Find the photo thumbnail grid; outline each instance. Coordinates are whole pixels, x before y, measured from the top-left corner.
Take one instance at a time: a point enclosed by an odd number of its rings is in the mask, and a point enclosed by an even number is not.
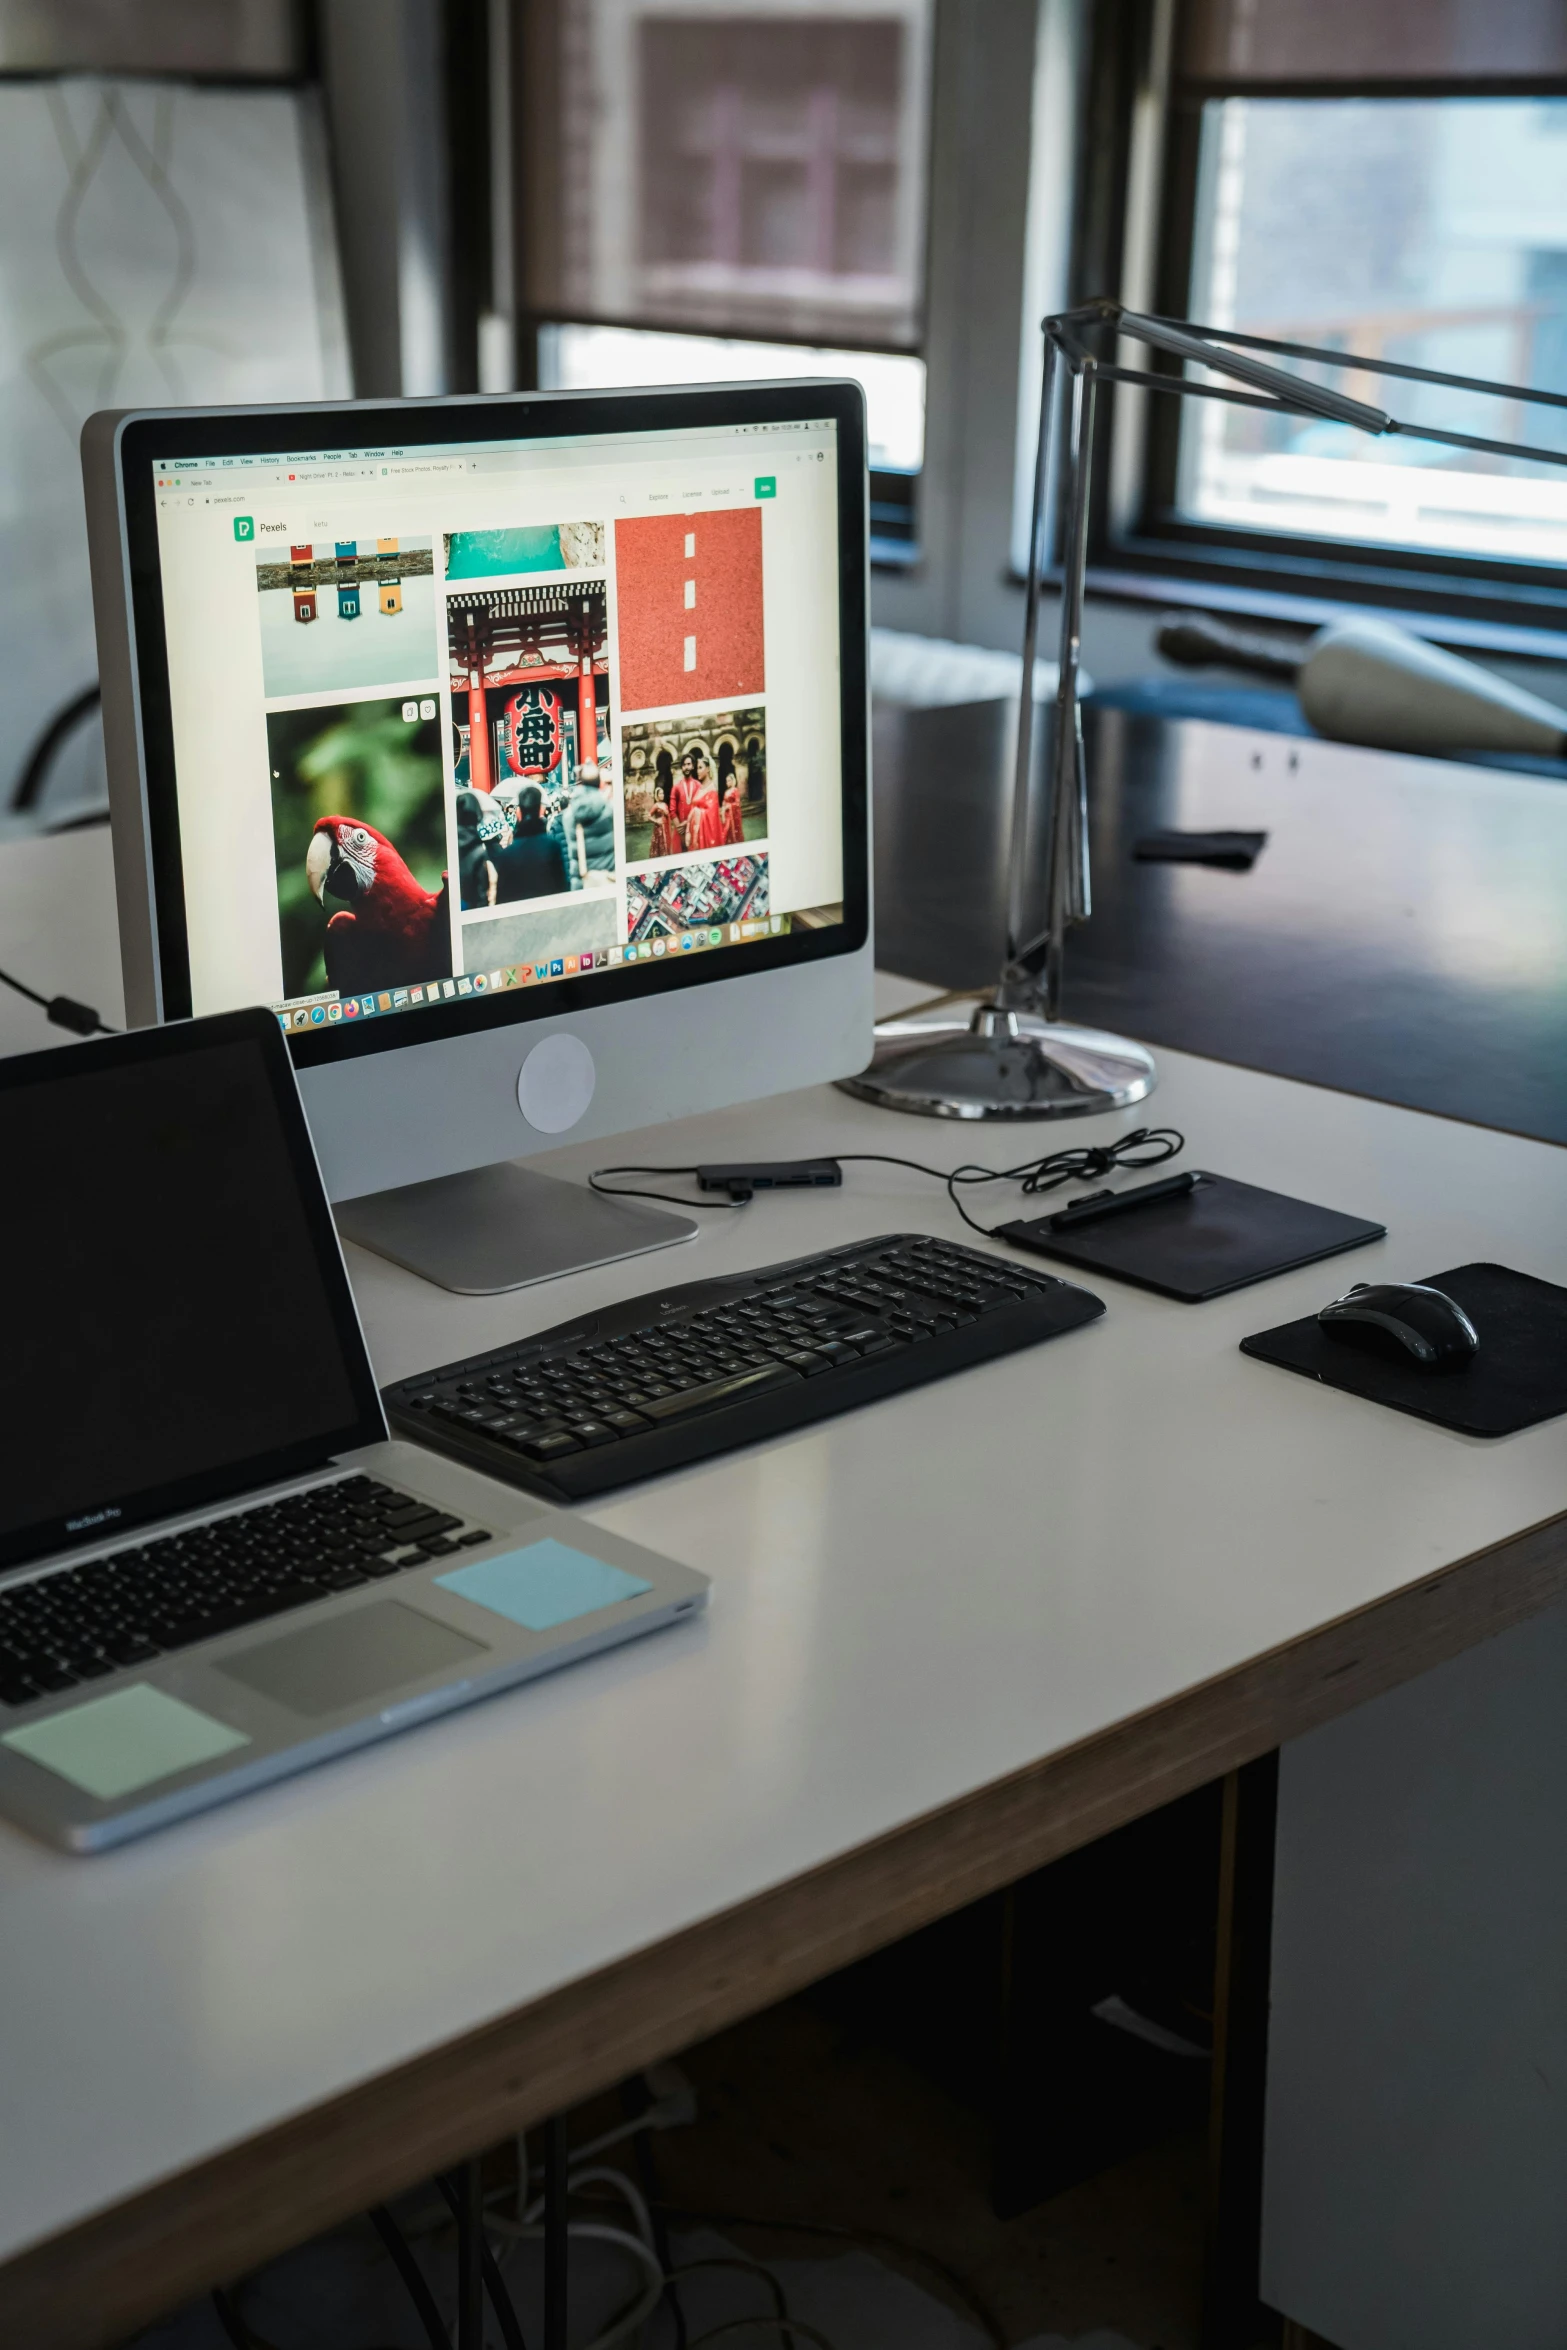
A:
[[[264,686],[269,705],[311,696],[309,708],[269,708],[266,716],[284,994],[302,1026],[336,995],[350,1018],[611,967],[622,960],[781,933],[792,923],[771,913],[762,514],[751,505],[711,511],[323,541],[255,552]]]

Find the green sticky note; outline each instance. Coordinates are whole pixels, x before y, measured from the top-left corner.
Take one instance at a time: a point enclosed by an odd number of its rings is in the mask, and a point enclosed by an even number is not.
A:
[[[539,1540],[519,1550],[482,1560],[436,1576],[437,1584],[532,1631],[541,1632],[649,1591],[650,1583],[588,1553],[550,1538]]]
[[[0,1742],[100,1800],[109,1801],[250,1743],[246,1735],[149,1684],[135,1684],[4,1734]]]
[[[754,478],[754,493],[757,499],[773,499],[777,493],[776,477],[767,476]]]

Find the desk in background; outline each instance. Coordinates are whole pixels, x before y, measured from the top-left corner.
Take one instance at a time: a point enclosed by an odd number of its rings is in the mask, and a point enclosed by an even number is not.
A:
[[[1147,1041],[1553,1141],[1567,1142],[1567,791],[1560,781],[1206,723],[1094,709],[1085,712],[1093,821],[1094,917],[1069,937],[1065,969],[1066,1014]],[[1007,712],[1004,704],[914,712],[878,707],[875,748],[878,963],[941,988],[991,984],[1003,931]],[[1266,829],[1269,841],[1250,873],[1134,862],[1135,839],[1162,829]]]

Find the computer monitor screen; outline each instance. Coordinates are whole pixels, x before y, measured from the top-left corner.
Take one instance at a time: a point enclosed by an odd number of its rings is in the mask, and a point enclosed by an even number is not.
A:
[[[121,429],[118,470],[130,557],[161,1015],[262,1003],[275,1008],[301,1067],[857,949],[866,938],[863,417],[857,387],[822,383],[726,392],[139,417]]]

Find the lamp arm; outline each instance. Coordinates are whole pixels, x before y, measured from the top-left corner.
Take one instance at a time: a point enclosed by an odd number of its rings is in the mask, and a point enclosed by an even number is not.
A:
[[[1197,363],[1322,418],[1342,422],[1377,436],[1393,428],[1393,420],[1385,411],[1327,387],[1314,384],[1158,318],[1123,312],[1116,323],[1118,333]],[[1332,359],[1332,353],[1322,352],[1322,359]]]
[[[1567,408],[1567,392],[1555,392],[1536,387],[1525,387],[1492,379],[1474,378],[1382,358],[1373,359],[1353,352],[1339,351],[1247,334],[1242,331],[1192,325],[1190,331],[1218,342],[1316,362],[1329,362],[1344,370],[1371,373],[1404,380],[1442,385],[1539,405]]]
[[[1471,391],[1567,407],[1567,394],[1547,393],[1395,363],[1377,363],[1327,349],[1236,334],[1231,349],[1220,329],[1133,313],[1107,298],[1043,319],[1044,369],[1029,546],[1023,677],[1013,784],[1006,953],[994,1003],[1002,1011],[1040,1010],[1057,1020],[1065,930],[1090,908],[1086,776],[1077,690],[1087,566],[1097,384],[1101,377],[1181,398],[1200,397],[1345,424],[1375,437],[1395,434],[1459,448],[1567,467],[1567,452],[1404,423],[1385,411],[1250,356],[1251,349]],[[1062,558],[1061,619],[1045,852],[1045,927],[1026,941],[1021,936],[1026,897],[1033,716],[1032,686],[1042,581],[1048,555],[1043,543],[1049,489],[1064,457],[1068,510]],[[1084,330],[1097,325],[1231,379],[1221,385],[1099,361],[1084,341]],[[1057,373],[1064,364],[1070,384],[1066,403],[1056,401]],[[1058,430],[1053,415],[1058,404],[1067,411]]]

